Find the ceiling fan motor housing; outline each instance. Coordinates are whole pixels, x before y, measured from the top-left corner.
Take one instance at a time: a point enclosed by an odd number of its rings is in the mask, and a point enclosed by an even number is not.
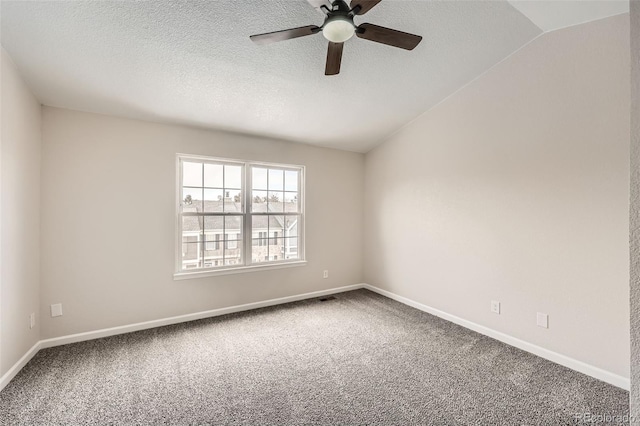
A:
[[[332,7],[331,11],[328,12],[330,13],[339,13],[350,14],[348,13],[352,11],[351,10],[350,8],[344,0],[336,0],[332,2]]]

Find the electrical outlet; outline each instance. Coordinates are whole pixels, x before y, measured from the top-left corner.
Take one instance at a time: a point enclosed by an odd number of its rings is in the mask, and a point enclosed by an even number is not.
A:
[[[50,307],[51,311],[51,317],[63,316],[62,315],[62,304],[60,303],[56,304],[52,304]]]
[[[328,270],[324,270],[323,273],[323,278],[326,279],[329,277],[329,272]]]
[[[491,312],[498,314],[500,314],[500,302],[498,301],[491,301]]]
[[[31,313],[30,316],[30,329],[33,329],[35,326],[36,321],[35,314],[36,313]]]
[[[539,327],[548,328],[549,326],[548,318],[548,314],[538,312],[537,315],[537,324]]]

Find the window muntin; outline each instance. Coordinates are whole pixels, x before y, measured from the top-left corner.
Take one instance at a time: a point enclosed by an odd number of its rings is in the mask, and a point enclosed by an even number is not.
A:
[[[181,249],[177,254],[176,269],[177,273],[237,268],[302,261],[304,256],[302,248],[303,210],[303,167],[237,161],[233,160],[187,156],[178,156],[179,211],[178,230],[181,241]]]

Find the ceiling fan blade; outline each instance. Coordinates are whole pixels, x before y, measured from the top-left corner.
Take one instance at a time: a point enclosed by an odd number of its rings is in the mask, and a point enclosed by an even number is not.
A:
[[[301,37],[314,34],[320,31],[320,27],[313,25],[302,27],[285,30],[249,36],[254,43],[261,45],[268,44],[280,41]]]
[[[339,43],[329,42],[328,46],[326,66],[325,71],[325,75],[337,75],[340,71],[343,48],[344,43]]]
[[[360,6],[360,9],[355,13],[358,15],[362,15],[366,13],[380,2],[382,0],[352,0],[350,4],[350,8],[353,10],[354,9],[358,6]]]
[[[322,8],[322,6],[326,6],[330,11],[331,9],[331,1],[327,0],[307,0],[310,5],[320,12],[324,14],[325,14],[325,12]]]
[[[356,35],[361,38],[380,43],[409,50],[413,50],[422,40],[421,36],[411,34],[383,27],[368,23],[364,23],[357,27]]]

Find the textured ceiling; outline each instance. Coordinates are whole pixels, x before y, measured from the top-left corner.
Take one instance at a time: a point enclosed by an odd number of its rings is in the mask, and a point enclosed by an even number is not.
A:
[[[321,34],[264,46],[253,45],[248,35],[312,24],[321,25],[323,16],[304,0],[185,1],[155,1],[137,2],[105,1],[2,1],[1,6],[1,40],[39,100],[47,105],[135,118],[203,126],[364,152],[541,33],[536,25],[506,1],[405,1],[385,0],[363,17],[357,17],[356,23],[370,22],[424,36],[423,42],[411,52],[355,38],[345,44],[341,75],[330,77],[323,76],[327,43]]]

